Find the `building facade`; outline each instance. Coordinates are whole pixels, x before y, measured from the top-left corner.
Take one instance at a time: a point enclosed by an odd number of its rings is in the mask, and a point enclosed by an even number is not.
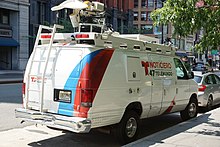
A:
[[[4,1],[0,1],[0,69],[3,70],[23,70],[26,66],[27,61],[29,56],[28,48],[29,48],[28,36],[29,20],[29,0],[2,0]]]
[[[171,36],[170,27],[170,25],[157,26],[153,26],[153,22],[150,16],[153,10],[160,8],[163,6],[162,0],[133,0],[134,2],[134,6],[133,11],[134,11],[133,15],[134,19],[133,24],[134,24],[133,29],[137,31],[139,33],[154,37],[159,38],[161,43],[163,43],[165,39],[166,38]]]
[[[171,24],[159,26],[153,26],[153,22],[150,16],[153,10],[163,7],[163,2],[166,0],[132,0],[134,1],[133,4],[134,4],[133,9],[134,13],[133,14],[134,19],[133,24],[133,30],[136,30],[136,32],[150,36],[160,39],[160,43],[168,43],[166,42],[169,38],[169,41],[171,41],[173,46],[177,47],[178,49],[185,50],[190,50],[193,48],[195,39],[195,35],[190,35],[186,37],[182,38],[180,37],[172,36],[174,29]]]
[[[59,4],[65,0],[30,0],[30,8],[29,12],[30,16],[29,23],[29,52],[30,54],[33,50],[34,44],[36,37],[38,31],[39,25],[51,25],[55,23],[57,23],[57,18],[59,17],[55,15],[57,14],[56,12],[52,12],[51,9],[54,6]]]
[[[61,10],[57,12],[52,12],[51,9],[53,6],[58,5],[64,1],[65,0],[30,0],[30,15],[29,36],[29,50],[30,54],[32,52],[35,40],[39,25],[41,24],[50,25],[56,23],[60,24],[62,20],[70,21],[68,15],[72,12],[69,10]],[[132,28],[133,24],[133,1],[127,2],[127,0],[95,0],[104,3],[106,8],[106,22],[107,24],[111,24],[113,29],[122,33],[128,33],[130,28]]]
[[[106,12],[106,22],[107,24],[111,24],[113,29],[120,32],[121,33],[129,33],[130,29],[133,25],[133,0],[129,0],[129,3],[128,0],[96,0],[105,4]]]

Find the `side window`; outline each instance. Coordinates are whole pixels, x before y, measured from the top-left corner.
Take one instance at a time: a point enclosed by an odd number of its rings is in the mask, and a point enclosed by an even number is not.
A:
[[[188,78],[186,70],[183,64],[179,59],[175,58],[174,59],[175,66],[176,72],[176,74],[178,79],[188,79],[187,76]]]
[[[208,84],[212,84],[212,81],[211,76],[207,76],[205,79],[205,83]]]
[[[211,75],[212,80],[212,84],[217,84],[217,82],[214,76],[215,75]]]
[[[215,79],[218,85],[220,82],[220,78],[216,75],[214,75]]]

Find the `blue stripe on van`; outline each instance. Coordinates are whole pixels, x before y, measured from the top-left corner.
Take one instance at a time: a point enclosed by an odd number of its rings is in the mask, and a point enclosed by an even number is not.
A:
[[[71,103],[67,103],[61,102],[59,103],[58,114],[66,115],[69,116],[73,116],[74,108],[74,99],[76,91],[77,84],[79,80],[81,73],[87,63],[90,63],[95,56],[102,50],[98,50],[96,51],[91,53],[85,56],[76,66],[72,71],[67,80],[64,87],[65,90],[71,90],[72,92]]]

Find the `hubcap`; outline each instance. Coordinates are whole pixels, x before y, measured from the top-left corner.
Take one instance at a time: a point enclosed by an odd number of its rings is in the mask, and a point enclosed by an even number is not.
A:
[[[129,138],[132,138],[135,134],[137,130],[137,123],[135,119],[136,118],[131,117],[133,118],[131,118],[127,121],[126,128],[126,133]]]
[[[197,109],[196,111],[196,104],[195,103],[191,103],[189,107],[189,115],[190,117],[194,117],[196,113]]]

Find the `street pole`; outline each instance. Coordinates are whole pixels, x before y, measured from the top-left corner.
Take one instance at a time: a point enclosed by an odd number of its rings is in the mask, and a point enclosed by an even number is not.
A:
[[[161,39],[161,44],[165,43],[164,42],[164,25],[162,23],[162,30],[161,28],[162,33],[160,34],[162,34]],[[164,6],[164,2],[167,0],[161,0],[162,4],[162,8]],[[158,0],[156,0],[156,1],[157,1]]]
[[[163,28],[163,23],[162,25],[162,30],[161,28],[162,33],[160,34],[162,34],[161,39],[161,44],[165,43],[164,42],[163,40],[164,40],[163,34],[164,36],[163,31],[164,33]],[[163,2],[166,0],[161,0],[162,4],[162,8],[163,6]]]

